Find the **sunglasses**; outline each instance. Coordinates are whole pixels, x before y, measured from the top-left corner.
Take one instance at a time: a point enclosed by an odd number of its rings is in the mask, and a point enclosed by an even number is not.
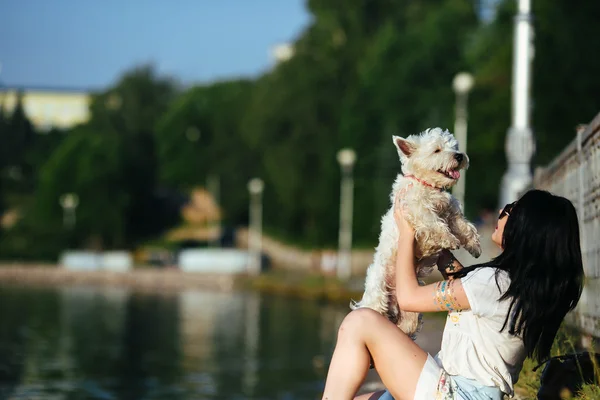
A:
[[[503,218],[505,216],[509,216],[512,210],[512,209],[516,203],[517,202],[513,202],[506,205],[505,206],[500,213],[498,218],[499,220]]]

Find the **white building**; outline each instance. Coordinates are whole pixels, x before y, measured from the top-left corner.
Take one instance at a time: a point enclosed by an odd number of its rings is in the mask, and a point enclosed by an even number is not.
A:
[[[10,88],[0,87],[0,106],[5,113],[12,113],[17,104],[19,90],[23,96],[22,100],[25,113],[29,119],[36,128],[43,131],[48,130],[54,127],[65,129],[81,123],[86,123],[89,119],[89,105],[91,100],[91,96],[89,92],[82,90],[47,88]]]

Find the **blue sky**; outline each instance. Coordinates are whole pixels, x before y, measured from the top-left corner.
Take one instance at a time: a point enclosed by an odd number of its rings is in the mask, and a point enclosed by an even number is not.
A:
[[[136,65],[152,62],[159,72],[171,75],[185,83],[202,82],[241,76],[254,76],[273,65],[268,51],[273,45],[292,40],[306,27],[310,19],[303,0],[0,0],[0,84],[14,86],[48,86],[82,88],[102,88],[114,82],[123,71]]]

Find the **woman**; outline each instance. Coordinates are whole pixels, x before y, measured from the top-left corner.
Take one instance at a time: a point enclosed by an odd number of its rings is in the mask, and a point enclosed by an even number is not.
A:
[[[540,190],[531,190],[516,202],[508,205],[501,211],[492,239],[504,251],[490,262],[464,269],[447,251],[438,262],[442,270],[458,270],[451,279],[420,287],[415,272],[413,246],[415,233],[402,216],[401,206],[397,207],[396,221],[400,231],[396,263],[396,284],[400,309],[419,312],[446,311],[448,315],[440,351],[435,358],[425,352],[391,322],[371,309],[356,309],[345,318],[339,329],[338,339],[329,370],[323,396],[327,400],[352,399],[365,378],[371,359],[388,391],[363,395],[355,399],[408,399],[428,400],[439,399],[484,399],[501,400],[504,394],[512,395],[525,357],[533,357],[540,361],[548,356],[557,331],[566,314],[576,306],[581,294],[584,276],[576,211],[569,200]]]

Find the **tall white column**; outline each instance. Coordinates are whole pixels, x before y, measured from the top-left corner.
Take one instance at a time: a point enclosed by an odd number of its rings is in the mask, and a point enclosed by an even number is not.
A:
[[[531,21],[532,17],[530,12],[531,4],[530,0],[518,0],[518,13],[515,18],[513,57],[512,110],[512,124],[507,133],[505,152],[507,156],[508,168],[503,178],[500,199],[500,206],[515,201],[519,196],[532,182],[532,177],[530,163],[535,150],[535,145],[532,131],[530,125],[530,108],[531,64],[533,56],[533,33]]]
[[[468,95],[474,84],[474,80],[471,74],[465,72],[461,72],[454,77],[453,82],[453,89],[456,95],[455,106],[455,117],[454,134],[459,143],[459,150],[466,154],[467,152],[467,134],[468,112]],[[457,198],[464,210],[465,198],[466,170],[463,170],[459,179],[453,189],[453,195]]]
[[[219,175],[213,174],[209,174],[207,178],[207,184],[206,184],[208,191],[211,195],[216,206],[221,214],[220,194],[220,180]],[[215,224],[218,232],[217,236],[212,243],[212,245],[217,247],[220,245],[220,241],[222,237],[222,227],[221,220],[222,214],[218,220]]]

